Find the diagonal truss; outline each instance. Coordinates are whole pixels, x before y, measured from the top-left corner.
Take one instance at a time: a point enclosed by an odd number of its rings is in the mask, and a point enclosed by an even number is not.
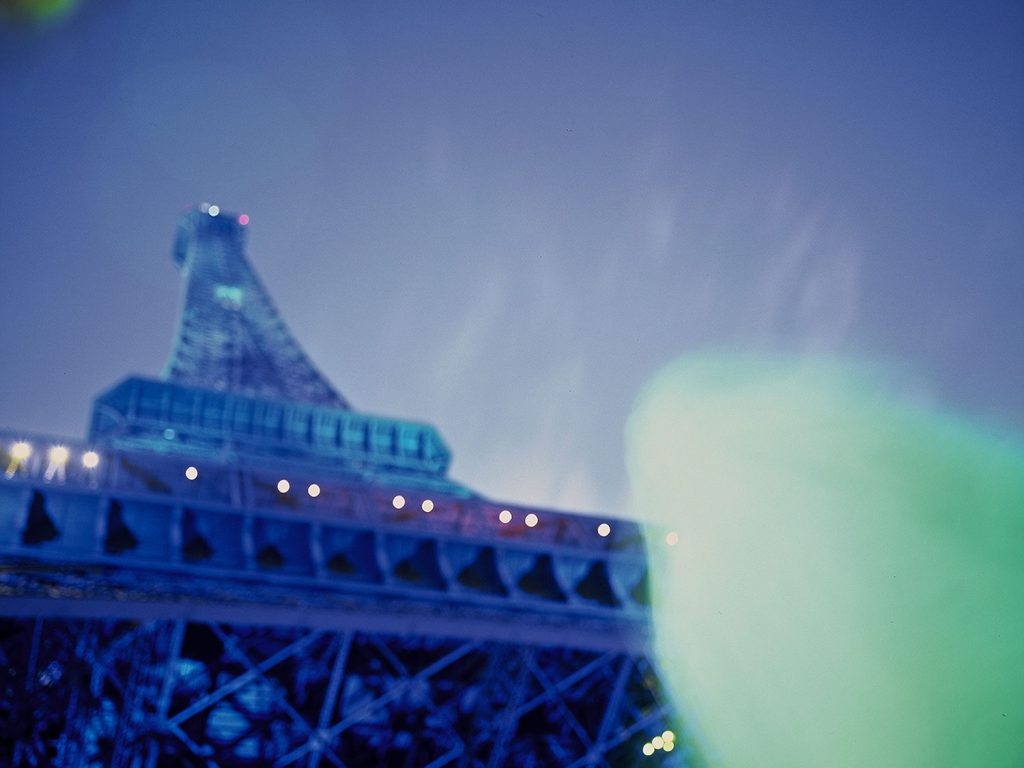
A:
[[[169,620],[146,622],[0,619],[0,661],[19,673],[17,697],[9,679],[4,701],[23,701],[28,714],[4,712],[15,726],[8,754],[0,742],[0,764],[18,766],[57,764],[71,768],[197,766],[220,768],[254,765],[354,768],[419,766],[481,768],[558,765],[593,768],[634,764],[644,740],[675,725],[661,690],[651,689],[651,665],[644,655],[618,652],[580,654],[559,649],[473,641],[425,641],[421,638],[319,629],[270,630],[208,622]],[[691,756],[683,749],[644,759],[642,765],[687,766]],[[46,716],[32,724],[30,714]]]

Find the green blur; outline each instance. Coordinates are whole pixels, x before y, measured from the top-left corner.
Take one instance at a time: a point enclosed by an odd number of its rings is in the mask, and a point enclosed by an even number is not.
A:
[[[24,19],[38,21],[52,20],[65,15],[77,4],[77,0],[0,0],[0,15],[5,14]]]
[[[659,664],[676,697],[694,712],[712,764],[725,768],[942,768],[949,767],[1020,768],[1024,763],[1024,450],[1019,439],[909,402],[876,371],[831,360],[776,361],[743,355],[712,355],[679,361],[657,375],[639,398],[627,428],[627,457],[636,515],[652,522],[649,537]],[[664,544],[668,530],[679,532],[678,546]]]

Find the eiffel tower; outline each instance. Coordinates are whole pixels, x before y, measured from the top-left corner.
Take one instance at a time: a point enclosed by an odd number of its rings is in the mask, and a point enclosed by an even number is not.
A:
[[[326,381],[292,337],[244,255],[248,219],[205,204],[182,217],[172,255],[185,282],[177,334],[162,379],[129,377],[96,397],[85,441],[3,430],[0,441],[0,765],[129,768],[276,766],[517,768],[696,764],[696,755],[660,684],[649,650],[650,615],[642,531],[633,523],[494,501],[448,478],[449,449],[433,426],[359,413]]]

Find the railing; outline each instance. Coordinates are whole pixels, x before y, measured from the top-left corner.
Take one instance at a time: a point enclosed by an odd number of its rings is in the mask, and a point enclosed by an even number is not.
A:
[[[250,574],[267,580],[405,591],[435,599],[512,603],[640,616],[646,609],[646,570],[639,530],[634,524],[498,504],[478,498],[427,497],[421,492],[322,480],[317,495],[310,495],[309,478],[280,478],[267,472],[213,463],[183,466],[181,457],[104,451],[82,442],[0,432],[0,456],[5,470],[0,483],[0,553],[155,568],[186,568],[209,574]]]
[[[165,499],[237,509],[253,509],[275,515],[321,522],[344,520],[510,542],[614,552],[641,552],[642,536],[639,527],[631,522],[496,502],[468,494],[439,493],[399,485],[388,487],[353,482],[349,477],[288,471],[273,472],[265,466],[249,467],[208,460],[191,462],[180,455],[115,451],[85,441],[0,430],[0,482],[19,482],[73,488],[161,503]]]

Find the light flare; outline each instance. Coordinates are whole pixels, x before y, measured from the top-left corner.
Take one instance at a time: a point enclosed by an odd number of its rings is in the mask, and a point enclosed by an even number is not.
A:
[[[878,369],[832,360],[779,360],[753,356],[716,354],[685,359],[661,372],[642,392],[627,425],[627,457],[634,512],[666,534],[647,537],[658,663],[679,705],[693,711],[715,768],[818,766],[852,768],[867,765],[1013,768],[1024,758],[1024,548],[1024,441],[1019,437],[907,401],[902,388]]]

